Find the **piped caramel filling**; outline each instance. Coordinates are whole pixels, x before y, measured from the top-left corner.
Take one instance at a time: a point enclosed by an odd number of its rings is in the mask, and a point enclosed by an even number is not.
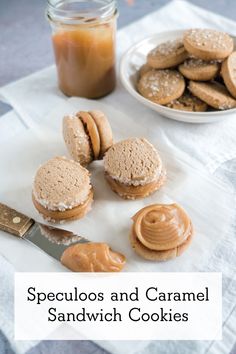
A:
[[[126,260],[125,256],[120,253],[111,250],[109,246],[105,243],[78,243],[67,248],[63,253],[61,259],[61,263],[65,266],[71,270],[75,272],[118,272],[122,270],[125,264]]]
[[[134,223],[133,227],[133,231],[138,240],[148,249],[157,251],[174,249],[184,243],[191,233],[192,228],[190,219],[184,210],[177,204],[164,205],[156,204],[155,205],[151,205],[144,208],[134,215],[133,219]]]

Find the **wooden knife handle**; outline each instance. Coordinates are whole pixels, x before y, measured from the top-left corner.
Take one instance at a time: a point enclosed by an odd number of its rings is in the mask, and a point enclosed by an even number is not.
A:
[[[1,203],[0,204],[0,230],[2,230],[12,234],[19,237],[24,237],[25,234],[34,223],[33,219],[32,219]]]

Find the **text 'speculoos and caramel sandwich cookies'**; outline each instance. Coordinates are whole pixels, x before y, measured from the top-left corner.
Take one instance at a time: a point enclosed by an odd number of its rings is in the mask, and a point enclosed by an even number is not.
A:
[[[73,115],[69,115],[64,117],[63,122],[63,134],[66,145],[71,156],[75,161],[80,162],[84,167],[94,160],[102,159],[104,154],[113,142],[112,132],[111,127],[106,116],[100,111],[91,111],[89,112],[81,111]]]
[[[157,151],[152,144],[143,138],[129,138],[129,139],[121,141],[113,145],[106,153],[104,159],[105,176],[112,190],[124,199],[135,199],[147,197],[162,186],[166,178],[166,172],[161,159]]]
[[[67,248],[63,253],[61,259],[61,263],[65,266],[71,270],[75,272],[118,272],[122,270],[126,262],[125,256],[118,252],[113,251],[106,243],[94,243],[78,243]]]
[[[38,169],[35,178],[33,188],[33,202],[36,208],[43,217],[49,221],[53,222],[64,221],[68,221],[81,218],[85,216],[87,212],[91,209],[91,205],[93,200],[93,191],[90,182],[90,178],[88,170],[83,167],[78,163],[72,160],[67,159],[63,157],[55,157],[48,161]]]
[[[191,221],[185,210],[177,204],[154,204],[143,208],[133,216],[133,225],[130,234],[130,240],[132,247],[135,251],[138,254],[145,259],[155,261],[163,261],[174,258],[181,255],[188,247],[191,242],[193,234],[193,229]]]

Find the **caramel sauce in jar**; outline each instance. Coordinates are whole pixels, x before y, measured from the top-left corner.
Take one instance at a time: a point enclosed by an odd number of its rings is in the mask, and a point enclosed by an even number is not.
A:
[[[58,11],[55,4],[53,9],[49,7],[48,12],[48,16],[53,29],[52,39],[57,69],[59,88],[66,96],[77,96],[89,98],[98,98],[109,94],[115,87],[116,80],[115,69],[115,46],[116,24],[116,9],[113,0],[99,0],[81,1],[75,0],[73,3],[77,4],[76,10],[71,10],[71,3],[68,11],[68,4],[61,10],[61,1],[59,2],[60,6]],[[59,0],[49,0],[49,3],[53,2],[57,3]]]

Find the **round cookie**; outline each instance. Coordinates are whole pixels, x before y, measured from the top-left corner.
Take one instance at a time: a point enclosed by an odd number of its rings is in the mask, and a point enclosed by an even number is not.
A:
[[[202,82],[198,82],[190,81],[189,84],[188,88],[192,94],[196,96],[200,99],[205,102],[210,106],[216,109],[221,110],[231,109],[236,107],[236,100],[232,97],[224,86],[218,83],[214,82],[210,82],[206,83]]]
[[[211,29],[190,29],[185,32],[183,40],[184,46],[188,52],[198,58],[205,60],[212,60],[223,59],[229,56],[233,50],[234,46],[233,39],[226,33]]]
[[[225,84],[227,88],[233,97],[236,98],[236,52],[235,50],[223,63],[221,69],[221,74],[223,78]]]
[[[69,152],[71,156],[75,161],[80,162],[81,165],[85,166],[89,164],[93,159],[91,146],[89,137],[85,130],[84,126],[81,120],[75,115],[69,115],[64,117],[63,122],[63,135],[65,143]]]
[[[170,108],[178,110],[193,112],[205,112],[207,109],[207,104],[198,98],[194,96],[190,93],[189,92],[185,92],[181,97],[173,101],[166,105],[169,109]]]
[[[106,151],[112,146],[113,142],[113,136],[111,127],[107,118],[104,113],[98,110],[94,110],[89,112],[96,124],[100,137],[100,151],[99,158],[102,159]]]
[[[33,202],[36,208],[43,217],[48,220],[53,222],[78,219],[83,217],[91,208],[91,204],[93,200],[93,193],[88,170],[84,168],[78,163],[72,160],[67,159],[63,157],[55,157],[48,161],[38,169],[34,180],[33,189]]]
[[[208,62],[201,59],[196,59],[190,58],[192,59],[187,59],[183,64],[179,65],[179,67],[178,68],[182,75],[186,77],[188,79],[196,81],[208,81],[214,79],[215,77],[218,73],[220,68],[220,64],[218,62],[214,61]]]
[[[183,93],[185,89],[185,81],[182,75],[178,72],[174,70],[170,70],[166,69],[167,70],[156,70],[150,71],[143,75],[140,79],[138,83],[138,90],[140,94],[149,100],[158,104],[165,105],[174,100],[180,97]]]
[[[188,54],[185,48],[181,39],[177,39],[175,40],[171,40],[160,44],[148,53],[147,58],[147,62],[150,67],[157,69],[166,69],[174,67],[178,65],[184,61],[188,56]]]
[[[140,242],[132,231],[130,233],[130,242],[132,247],[137,254],[143,258],[152,261],[165,261],[176,258],[176,257],[181,256],[191,243],[193,238],[193,233],[191,233],[184,243],[179,246],[178,247],[167,250],[158,251],[154,250],[151,250],[147,248]]]
[[[137,199],[146,197],[161,187],[165,180],[166,173],[159,155],[154,146],[145,139],[141,138],[129,138],[113,145],[106,153],[104,159],[105,176],[112,190],[125,199]]]
[[[186,212],[177,204],[155,204],[144,207],[133,216],[133,225],[130,234],[130,241],[133,248],[137,254],[146,259],[154,261],[163,261],[174,258],[181,255],[187,248],[191,242],[193,234],[193,229],[191,221]]]

